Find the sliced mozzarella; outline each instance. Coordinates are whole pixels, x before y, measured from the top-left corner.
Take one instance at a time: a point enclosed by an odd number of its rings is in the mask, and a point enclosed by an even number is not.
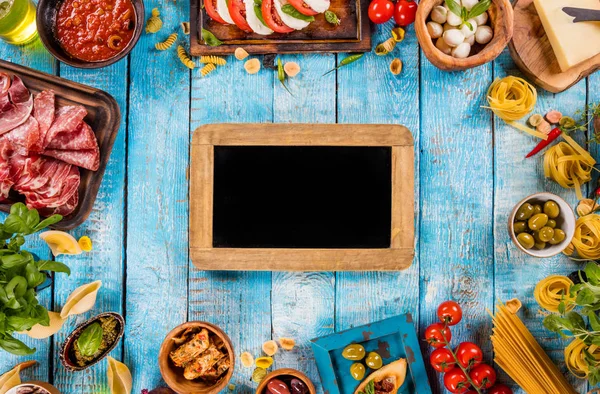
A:
[[[218,13],[225,22],[230,24],[234,24],[234,22],[230,15],[227,4],[226,0],[217,0],[217,11]]]
[[[254,4],[254,0],[244,0],[246,11],[246,19],[249,25],[254,32],[261,35],[268,35],[273,33],[273,30],[264,25],[257,16],[255,10]]]
[[[311,23],[293,17],[287,14],[282,11],[282,6],[288,3],[286,0],[273,0],[273,4],[274,4],[278,14],[285,25],[296,30],[301,30],[308,26]]]
[[[313,10],[318,13],[323,13],[329,9],[330,5],[330,1],[328,0],[304,0],[305,3]]]

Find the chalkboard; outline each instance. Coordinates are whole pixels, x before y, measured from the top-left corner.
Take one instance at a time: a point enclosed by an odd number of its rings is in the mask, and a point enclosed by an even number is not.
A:
[[[213,247],[244,248],[389,248],[391,228],[391,147],[293,146],[214,146],[214,159]]]
[[[411,266],[414,255],[414,147],[411,131],[400,125],[250,124],[214,124],[201,126],[194,133],[190,149],[189,188],[189,256],[196,267],[203,270],[370,271],[401,270]]]

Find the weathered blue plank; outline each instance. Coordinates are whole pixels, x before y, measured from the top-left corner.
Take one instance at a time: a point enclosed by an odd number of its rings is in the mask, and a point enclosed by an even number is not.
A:
[[[495,278],[495,300],[505,301],[515,297],[520,299],[524,305],[523,320],[536,338],[553,359],[568,374],[563,362],[564,358],[563,351],[566,342],[558,338],[542,326],[543,315],[532,294],[536,284],[542,279],[551,274],[567,275],[579,266],[562,255],[547,259],[538,259],[528,256],[517,249],[510,239],[507,229],[507,218],[514,206],[523,198],[536,192],[547,191],[559,195],[574,206],[578,203],[574,190],[566,190],[552,181],[545,179],[543,173],[543,153],[528,159],[523,158],[540,141],[507,125],[496,117],[494,123],[495,190],[494,194]],[[564,114],[573,114],[585,104],[586,94],[586,83],[582,81],[564,93],[552,94],[538,88],[538,101],[535,112],[543,115],[551,109],[559,110]],[[504,53],[494,64],[494,75],[499,78],[509,75],[521,76],[508,54]],[[584,393],[586,385],[581,381],[570,379]],[[580,135],[579,141],[585,141],[584,137]]]
[[[127,145],[126,241],[126,265],[127,273],[125,295],[126,328],[124,361],[135,375],[133,392],[139,392],[143,388],[152,388],[159,385],[161,378],[156,362],[159,348],[166,334],[174,327],[185,321],[187,316],[188,240],[188,215],[186,170],[189,148],[189,108],[190,72],[179,62],[174,51],[156,52],[153,45],[178,28],[180,22],[187,19],[188,2],[161,2],[153,0],[145,2],[147,18],[154,6],[160,9],[164,25],[160,33],[153,35],[143,34],[138,44],[130,56],[130,83]]]
[[[47,73],[55,74],[56,62],[44,48],[40,41],[36,41],[26,46],[12,46],[0,41],[0,58]],[[0,358],[0,374],[7,370],[11,369],[15,364],[26,360],[33,359],[39,362],[39,366],[26,370],[22,375],[24,380],[34,379],[47,381],[51,378],[52,372],[49,367],[50,351],[50,339],[40,340],[32,340],[25,336],[17,336],[30,346],[38,349],[34,356],[26,357],[19,357],[10,355],[2,351]],[[36,236],[29,237],[25,247],[38,255],[41,259],[47,259],[51,257],[50,251],[43,242]],[[48,288],[39,294],[39,300],[41,304],[52,310],[53,288]],[[3,213],[2,220],[6,217]]]
[[[271,272],[220,272],[200,271],[190,263],[188,320],[201,320],[211,322],[221,327],[231,338],[236,354],[235,372],[231,382],[236,385],[236,392],[247,393],[254,392],[257,385],[250,380],[252,369],[243,367],[238,357],[243,351],[248,351],[256,357],[260,355],[262,343],[271,337]],[[216,70],[203,79],[197,70],[192,73],[191,109],[191,132],[201,125],[213,123],[271,122],[273,118],[273,71],[265,69],[254,75],[247,74],[243,67],[243,62],[229,55],[227,65]]]

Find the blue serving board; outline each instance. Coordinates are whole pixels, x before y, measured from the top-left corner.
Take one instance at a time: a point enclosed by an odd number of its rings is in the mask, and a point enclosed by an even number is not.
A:
[[[342,355],[343,349],[347,346],[354,343],[362,344],[367,352],[376,351],[382,357],[384,366],[401,358],[405,358],[408,363],[408,372],[404,383],[397,394],[432,394],[425,368],[411,314],[404,314],[312,340],[312,347],[323,387],[324,392],[328,394],[353,394],[360,382],[353,379],[349,370],[354,361],[346,360]],[[374,371],[367,368],[367,376]]]

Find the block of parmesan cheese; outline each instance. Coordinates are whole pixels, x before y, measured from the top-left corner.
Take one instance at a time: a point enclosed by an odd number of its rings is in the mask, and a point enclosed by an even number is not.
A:
[[[573,7],[600,10],[600,0],[534,0],[535,7],[554,51],[560,67],[563,72],[576,65],[600,53],[600,22],[584,22],[572,23],[574,18],[561,11],[565,7]]]

